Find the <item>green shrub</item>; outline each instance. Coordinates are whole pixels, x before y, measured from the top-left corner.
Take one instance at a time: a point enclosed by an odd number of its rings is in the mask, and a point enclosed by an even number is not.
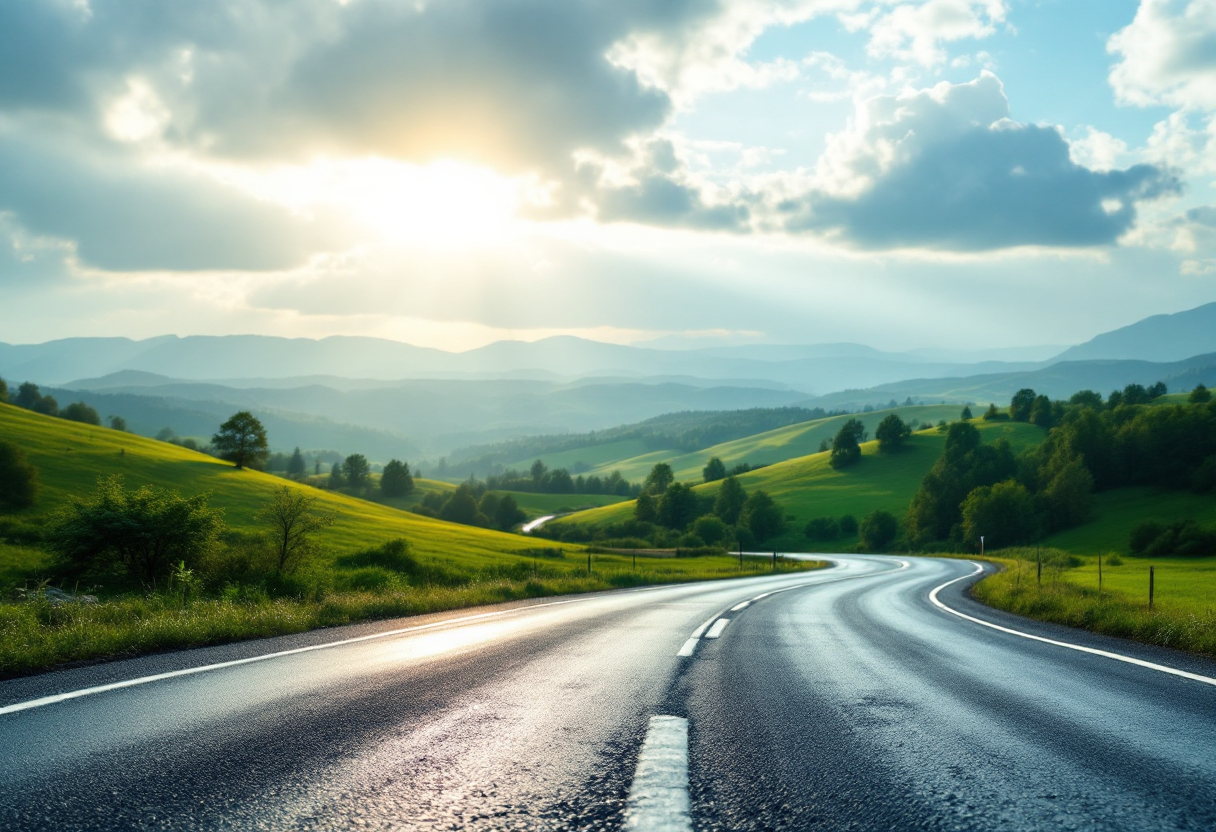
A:
[[[398,538],[387,542],[382,545],[339,557],[336,562],[340,567],[347,568],[376,567],[394,572],[406,574],[415,574],[419,567],[417,561],[409,554],[409,545],[406,540]]]
[[[339,576],[338,581],[340,588],[352,590],[365,591],[383,590],[395,585],[398,580],[394,574],[385,569],[376,567],[365,567]]]
[[[846,514],[839,519],[839,528],[841,533],[845,535],[853,535],[858,534],[859,524],[856,518],[852,515]]]
[[[811,540],[824,541],[837,538],[840,533],[840,523],[834,517],[820,517],[810,520],[807,524],[804,531],[805,536]]]

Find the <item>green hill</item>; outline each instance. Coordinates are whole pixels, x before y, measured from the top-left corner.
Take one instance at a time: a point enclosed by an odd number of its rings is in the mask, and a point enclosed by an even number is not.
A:
[[[764,545],[795,551],[849,551],[857,542],[856,538],[843,538],[818,544],[805,538],[802,532],[806,522],[815,517],[851,514],[860,519],[873,510],[882,509],[902,516],[924,476],[941,454],[946,436],[935,429],[915,432],[901,452],[888,455],[879,455],[876,442],[868,442],[862,445],[863,459],[858,465],[842,470],[829,467],[827,453],[816,453],[785,461],[740,476],[739,480],[749,492],[758,489],[766,490],[793,518],[785,535]],[[1041,441],[1044,431],[1029,424],[975,420],[986,442],[1006,437],[1016,453]],[[582,512],[555,522],[594,525],[622,522],[632,516],[634,501]],[[716,493],[719,483],[696,485],[698,493]],[[686,481],[694,477],[677,473],[677,478]]]
[[[867,413],[833,416],[779,428],[688,453],[676,451],[657,451],[602,465],[592,473],[605,474],[617,469],[630,482],[642,481],[656,463],[665,462],[671,465],[677,480],[685,482],[701,479],[704,466],[713,457],[721,458],[728,468],[736,464],[769,465],[817,453],[823,440],[831,441],[845,421],[851,418],[859,419],[872,435],[880,421],[893,412],[906,422],[918,421],[923,424],[935,424],[940,420],[953,420],[958,418],[961,408],[957,404],[901,407]]]

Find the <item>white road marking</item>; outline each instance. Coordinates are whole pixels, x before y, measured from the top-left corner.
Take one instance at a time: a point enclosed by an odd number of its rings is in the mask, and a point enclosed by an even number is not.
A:
[[[694,653],[700,639],[696,637],[691,638],[687,639],[676,655],[679,657],[691,657]]]
[[[744,609],[750,605],[753,600],[759,600],[757,599],[752,599],[738,604],[730,609],[731,612],[736,612]]]
[[[694,639],[700,638],[705,631],[717,618],[717,613],[715,615],[696,628],[690,636]]]
[[[705,639],[715,639],[719,637],[730,622],[730,619],[724,618],[720,618],[713,623],[713,625],[705,635]]]
[[[32,709],[92,695],[151,683],[168,679],[193,675],[211,671],[348,645],[492,618],[547,607],[577,603],[589,600],[584,598],[541,603],[512,609],[459,617],[429,624],[403,628],[346,639],[196,667],[177,670],[56,694],[0,707],[0,715]]]
[[[944,583],[931,591],[929,597],[933,604],[946,612],[982,626],[1005,633],[1067,649],[1099,656],[1110,659],[1210,685],[1216,686],[1216,679],[1112,652],[1034,635],[998,625],[967,615],[944,604],[937,596],[940,591],[951,585],[975,576],[983,571],[983,567],[973,562],[976,571]]]
[[[642,747],[628,798],[625,819],[625,828],[634,832],[692,832],[688,786],[688,721],[681,717],[657,715],[651,717],[647,734]]]

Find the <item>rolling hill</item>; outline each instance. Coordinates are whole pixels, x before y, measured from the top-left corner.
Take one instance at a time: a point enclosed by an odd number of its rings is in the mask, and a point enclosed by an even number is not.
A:
[[[847,551],[857,544],[856,536],[818,544],[806,539],[802,532],[807,521],[816,517],[851,514],[859,519],[875,509],[883,509],[902,516],[924,476],[941,454],[946,436],[934,429],[914,433],[901,453],[880,456],[876,442],[863,443],[861,464],[838,471],[828,466],[828,453],[816,453],[785,461],[739,476],[739,481],[749,492],[758,489],[766,490],[792,517],[783,536],[763,545],[790,551]],[[1006,437],[1016,453],[1039,442],[1045,434],[1041,429],[1028,424],[975,420],[986,442]],[[594,526],[622,522],[632,516],[634,501],[582,512],[554,521],[556,526],[572,522]],[[699,493],[716,493],[719,483],[695,485]],[[698,468],[695,479],[701,479]]]

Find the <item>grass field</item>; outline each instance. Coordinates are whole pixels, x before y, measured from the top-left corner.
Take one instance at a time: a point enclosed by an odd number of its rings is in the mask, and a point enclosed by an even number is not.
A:
[[[1144,559],[1121,556],[1122,564],[1113,566],[1104,560],[1101,594],[1098,590],[1097,556],[1079,557],[1081,565],[1068,568],[1045,567],[1042,586],[1037,583],[1034,548],[996,553],[1005,570],[982,581],[973,592],[976,598],[992,606],[1034,618],[1167,647],[1216,656],[1216,558],[1168,558]],[[1155,570],[1155,595],[1153,609],[1148,608],[1149,567]],[[1054,554],[1058,563],[1063,551],[1047,549],[1048,563]]]
[[[1216,525],[1216,499],[1211,495],[1197,495],[1188,491],[1166,491],[1153,488],[1136,487],[1118,489],[1094,495],[1094,517],[1083,525],[1054,534],[1044,541],[1045,545],[1083,554],[1094,554],[1098,551],[1127,553],[1130,530],[1139,523],[1150,520],[1169,522],[1186,519],[1193,519],[1202,525]]]
[[[793,551],[848,551],[858,542],[855,536],[817,543],[806,539],[802,532],[807,521],[815,517],[851,514],[860,519],[875,509],[884,509],[901,518],[924,476],[941,454],[945,437],[936,430],[916,432],[901,452],[888,455],[878,454],[876,441],[863,444],[863,460],[855,466],[842,470],[830,468],[827,453],[817,453],[777,464],[739,476],[739,480],[749,492],[758,489],[766,490],[793,518],[784,536],[763,544]],[[987,443],[1004,436],[1013,445],[1015,453],[1040,441],[1045,432],[1029,424],[975,420]],[[634,504],[631,500],[618,505],[579,513],[554,523],[574,522],[592,525],[622,522],[631,516]],[[695,486],[699,493],[717,493],[718,483]]]
[[[891,413],[897,414],[906,422],[936,423],[941,420],[951,421],[959,417],[961,407],[957,405],[926,405],[902,407],[868,413],[830,417],[788,426],[690,453],[675,451],[650,452],[626,459],[619,459],[601,467],[595,473],[606,474],[618,469],[624,477],[632,482],[644,480],[655,463],[664,462],[670,464],[678,481],[700,481],[703,467],[713,457],[719,457],[729,467],[739,463],[760,464],[773,464],[817,453],[821,442],[832,439],[846,420],[858,418],[872,435],[881,420]]]
[[[317,498],[316,510],[334,514],[337,522],[318,536],[322,551],[308,567],[299,592],[273,597],[261,586],[229,586],[218,596],[174,600],[171,596],[105,587],[80,587],[101,596],[102,603],[53,606],[42,600],[0,602],[0,676],[29,672],[64,662],[126,655],[291,632],[368,618],[410,614],[530,597],[652,583],[733,577],[739,575],[736,561],[728,557],[646,560],[635,570],[630,559],[597,556],[593,574],[588,576],[585,556],[577,546],[538,557],[536,547],[549,544],[529,538],[443,522],[346,495],[324,491],[255,471],[239,471],[229,464],[177,446],[103,428],[63,421],[0,404],[0,435],[19,444],[39,471],[42,488],[35,507],[0,517],[0,537],[17,527],[31,529],[72,498],[92,491],[98,477],[121,473],[128,487],[147,485],[175,489],[187,495],[210,491],[212,506],[223,509],[228,526],[240,531],[257,531],[256,513],[278,487],[301,488]],[[14,589],[47,575],[52,564],[39,548],[10,541],[0,542],[0,597],[13,598]],[[409,541],[411,555],[428,575],[440,575],[442,580],[418,579],[378,568],[351,569],[347,563],[353,553],[400,537]]]

